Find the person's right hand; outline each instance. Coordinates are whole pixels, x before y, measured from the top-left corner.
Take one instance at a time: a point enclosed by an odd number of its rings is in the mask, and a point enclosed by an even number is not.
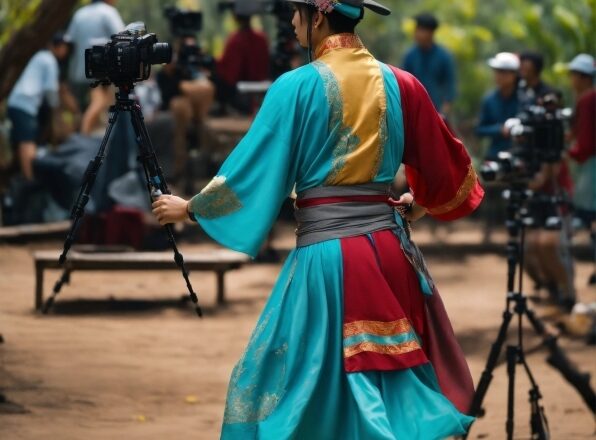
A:
[[[152,211],[161,225],[163,225],[178,222],[182,222],[188,219],[188,204],[189,202],[179,197],[171,195],[161,195],[152,205]]]

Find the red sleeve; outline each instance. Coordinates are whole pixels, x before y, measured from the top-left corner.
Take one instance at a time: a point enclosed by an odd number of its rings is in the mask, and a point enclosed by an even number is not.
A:
[[[592,91],[578,101],[575,114],[574,129],[574,133],[576,138],[576,142],[569,152],[569,155],[578,162],[583,163],[592,156],[596,154],[596,127],[595,123],[596,117],[596,91]]]
[[[403,159],[408,183],[414,194],[416,203],[424,207],[431,216],[441,220],[454,220],[469,214],[479,206],[484,195],[469,156],[461,141],[456,138],[436,111],[425,89],[414,76],[397,68],[391,67],[397,79],[400,90],[404,127],[405,145]]]

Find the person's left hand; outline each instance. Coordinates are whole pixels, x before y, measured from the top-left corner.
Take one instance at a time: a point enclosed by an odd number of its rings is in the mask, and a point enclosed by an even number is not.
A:
[[[188,201],[173,195],[161,195],[152,205],[152,211],[161,225],[163,225],[178,222],[182,222],[188,219]]]
[[[407,192],[400,196],[400,197],[396,202],[404,206],[410,206],[409,210],[403,212],[402,215],[407,221],[412,222],[416,221],[423,217],[426,213],[426,209],[421,206],[414,203],[414,198],[412,194]]]

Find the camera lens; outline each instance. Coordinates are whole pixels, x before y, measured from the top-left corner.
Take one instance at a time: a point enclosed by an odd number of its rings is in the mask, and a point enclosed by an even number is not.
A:
[[[170,62],[172,58],[172,53],[171,46],[167,43],[154,43],[152,53],[151,55],[150,64],[166,64]]]

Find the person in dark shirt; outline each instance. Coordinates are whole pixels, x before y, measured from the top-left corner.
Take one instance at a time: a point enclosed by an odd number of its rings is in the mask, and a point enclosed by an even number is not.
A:
[[[550,202],[536,202],[537,199],[546,200],[551,196],[571,197],[573,192],[573,183],[566,159],[562,158],[555,162],[542,163],[541,168],[530,181],[528,187],[536,194],[531,209],[539,222],[536,228],[529,229],[526,234],[526,270],[537,286],[546,288],[549,292],[552,300],[565,311],[570,312],[575,302],[575,293],[573,267],[573,261],[570,251],[570,214],[568,209]],[[522,111],[532,105],[550,105],[560,103],[561,93],[543,81],[541,76],[544,65],[544,58],[539,52],[527,51],[520,54],[520,74],[521,78],[518,94],[519,105]],[[561,231],[545,228],[548,218],[559,218],[563,221]]]
[[[520,64],[519,58],[514,53],[502,52],[489,60],[488,64],[493,70],[496,89],[487,94],[484,98],[475,132],[478,137],[489,137],[490,143],[486,158],[490,160],[495,160],[499,152],[507,150],[511,147],[511,138],[504,124],[506,120],[516,117],[519,111],[518,94],[517,95],[518,72]]]
[[[586,54],[580,54],[573,59],[569,65],[571,85],[576,98],[575,110],[571,129],[570,138],[574,143],[568,153],[571,158],[578,163],[579,167],[574,196],[575,215],[580,218],[586,227],[590,229],[594,254],[594,259],[596,263],[596,89],[594,85],[594,78],[596,71],[593,56]],[[596,270],[589,279],[589,284],[596,284]]]
[[[189,128],[193,127],[199,131],[212,105],[215,93],[215,89],[206,72],[201,67],[184,65],[181,61],[184,51],[193,51],[193,56],[200,57],[200,51],[197,40],[194,36],[184,36],[177,39],[174,43],[174,55],[171,63],[165,66],[157,73],[156,80],[160,90],[162,103],[161,108],[166,111],[171,111],[173,116],[175,125],[174,136],[174,176],[178,178],[183,176],[188,159],[188,146],[187,137]]]
[[[224,108],[228,103],[243,113],[249,113],[253,111],[251,102],[237,93],[237,84],[241,81],[250,81],[255,82],[268,80],[270,76],[270,59],[268,41],[264,33],[252,29],[250,12],[241,2],[237,2],[234,11],[234,17],[238,27],[237,31],[230,36],[226,43],[222,57],[217,61],[217,100]]]
[[[423,13],[416,16],[415,44],[406,54],[403,61],[403,69],[413,74],[426,88],[436,109],[445,116],[449,114],[453,102],[456,96],[456,81],[455,68],[452,56],[445,48],[435,43],[434,38],[435,31],[439,26],[439,22],[432,14]]]
[[[543,81],[541,76],[544,66],[544,57],[540,53],[532,51],[525,51],[520,54],[520,74],[521,80],[519,86],[519,99],[522,110],[528,106],[538,104],[546,96],[550,94],[555,94],[559,100],[562,96],[559,90],[557,90]]]

